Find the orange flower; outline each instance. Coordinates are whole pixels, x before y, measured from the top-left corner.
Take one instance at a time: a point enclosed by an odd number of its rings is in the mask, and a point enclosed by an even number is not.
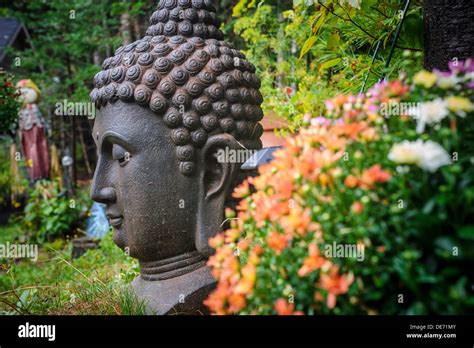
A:
[[[242,232],[238,229],[232,229],[232,228],[225,231],[225,243],[231,243],[237,240],[241,233]]]
[[[251,292],[255,283],[256,277],[256,270],[255,266],[251,264],[247,264],[241,269],[242,277],[240,281],[239,281],[234,290],[234,293],[239,294],[245,295]]]
[[[256,245],[253,250],[254,250],[255,254],[257,255],[261,255],[264,251],[261,245]]]
[[[314,243],[310,243],[308,248],[309,252],[309,256],[305,258],[302,267],[298,271],[298,276],[303,277],[312,272],[326,265],[330,265],[330,261],[321,256],[320,255],[318,245]]]
[[[358,135],[367,127],[365,123],[361,122],[357,123],[348,123],[341,125],[341,129],[345,135],[351,139],[357,139]]]
[[[210,246],[214,249],[216,249],[221,246],[224,242],[224,238],[223,234],[219,234],[209,239],[209,246]]]
[[[402,83],[401,80],[393,80],[395,81],[390,81],[388,85],[388,92],[390,96],[402,96],[409,90],[409,86]]]
[[[246,306],[246,300],[244,295],[233,293],[228,298],[229,306],[228,310],[232,313],[235,313],[242,309]]]
[[[314,296],[314,300],[317,302],[322,302],[324,298],[323,298],[322,294],[318,291],[315,291]]]
[[[244,198],[250,195],[250,189],[249,182],[246,180],[245,180],[236,188],[232,194],[233,197],[236,198]]]
[[[240,250],[245,251],[247,250],[250,244],[250,243],[249,239],[243,239],[238,242],[238,247]]]
[[[295,304],[287,302],[284,298],[279,298],[275,303],[274,308],[278,315],[303,315],[303,312],[299,311],[294,311],[294,305]]]
[[[376,128],[368,128],[362,132],[361,135],[362,139],[366,141],[372,141],[377,140],[378,136],[377,131],[374,129]]]
[[[333,266],[328,273],[322,273],[320,279],[319,283],[320,287],[328,291],[327,304],[328,308],[334,308],[336,304],[336,296],[347,293],[350,285],[353,281],[353,275],[338,275],[338,266]]]
[[[355,188],[357,186],[359,181],[358,180],[355,176],[351,175],[348,175],[345,180],[344,183],[348,188]]]
[[[225,209],[225,216],[228,220],[229,219],[235,218],[236,215],[234,210],[228,207],[226,208]]]
[[[270,248],[274,250],[278,256],[287,246],[288,244],[287,236],[279,234],[277,231],[273,231],[267,238],[267,242]]]
[[[291,198],[293,191],[294,186],[293,185],[293,180],[288,178],[286,180],[282,180],[280,181],[278,187],[277,185],[278,191],[283,197],[283,198],[287,199]]]
[[[375,183],[383,183],[389,180],[391,177],[390,173],[381,169],[380,165],[377,164],[366,170],[362,173],[361,182],[361,187],[364,188],[371,188],[373,187]]]
[[[254,218],[257,223],[257,227],[262,227],[267,220],[274,221],[279,219],[283,215],[287,213],[289,209],[288,204],[285,200],[278,199],[275,196],[271,197],[267,196],[263,191],[257,191],[252,197],[255,205],[255,209],[251,212]]]
[[[218,314],[226,314],[224,307],[227,298],[228,288],[226,284],[222,282],[219,282],[217,287],[203,303],[209,308],[211,312]]]
[[[357,201],[352,204],[351,209],[354,213],[358,214],[362,213],[364,209],[364,205],[359,201]]]
[[[301,207],[298,206],[290,210],[289,215],[286,215],[281,218],[281,225],[287,235],[293,235],[295,232],[300,235],[305,235],[308,231],[311,221],[310,210],[307,208],[303,210]]]
[[[330,179],[329,175],[325,173],[321,173],[319,176],[319,182],[322,187],[326,187],[330,182],[331,179]]]
[[[247,200],[245,199],[241,199],[239,203],[236,208],[239,211],[248,211],[249,209],[249,204]]]

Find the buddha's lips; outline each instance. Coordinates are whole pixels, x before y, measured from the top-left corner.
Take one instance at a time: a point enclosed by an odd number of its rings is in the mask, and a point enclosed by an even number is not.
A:
[[[108,216],[110,223],[113,227],[117,227],[121,225],[123,220],[123,217],[121,216],[109,216],[108,214]]]

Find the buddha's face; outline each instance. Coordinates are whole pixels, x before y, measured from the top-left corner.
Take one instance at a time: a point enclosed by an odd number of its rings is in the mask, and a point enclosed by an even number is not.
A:
[[[176,147],[170,139],[170,131],[159,117],[150,110],[133,103],[116,102],[101,109],[95,120],[93,136],[97,146],[99,156],[92,187],[92,198],[107,205],[106,213],[114,230],[114,240],[118,246],[129,252],[131,256],[143,261],[154,261],[196,250],[195,243],[197,204],[199,192],[196,176],[186,176],[180,173],[176,157]]]

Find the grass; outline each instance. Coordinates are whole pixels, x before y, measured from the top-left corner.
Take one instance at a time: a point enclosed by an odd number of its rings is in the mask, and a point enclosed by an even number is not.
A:
[[[114,244],[110,234],[100,242],[99,248],[87,251],[84,255],[77,259],[71,260],[71,246],[69,242],[62,239],[58,239],[51,243],[46,243],[39,246],[38,260],[34,262],[28,259],[0,259],[0,314],[41,314],[52,315],[57,314],[76,315],[117,315],[144,314],[144,305],[137,300],[129,290],[127,285],[138,275],[138,267],[137,262],[129,257]],[[0,244],[22,242],[22,233],[16,225],[11,224],[6,226],[0,226]]]

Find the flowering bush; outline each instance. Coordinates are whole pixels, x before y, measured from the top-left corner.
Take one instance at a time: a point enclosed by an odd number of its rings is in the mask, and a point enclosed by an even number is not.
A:
[[[19,109],[20,109],[21,103],[19,100],[19,93],[16,89],[12,81],[12,76],[8,74],[4,71],[0,69],[0,135],[12,135],[17,122]]]
[[[234,197],[242,198],[236,212],[230,210],[226,212],[230,228],[210,240],[210,245],[217,250],[208,262],[218,282],[217,287],[205,302],[212,312],[219,314],[377,314],[472,313],[474,308],[472,292],[474,277],[470,264],[473,260],[474,220],[473,121],[473,60],[451,65],[451,72],[419,72],[411,82],[407,79],[378,83],[366,95],[352,96],[341,95],[327,101],[325,117],[313,118],[310,125],[293,138],[288,138],[283,149],[275,152],[275,160],[259,169],[259,176],[248,179],[234,191]]]

